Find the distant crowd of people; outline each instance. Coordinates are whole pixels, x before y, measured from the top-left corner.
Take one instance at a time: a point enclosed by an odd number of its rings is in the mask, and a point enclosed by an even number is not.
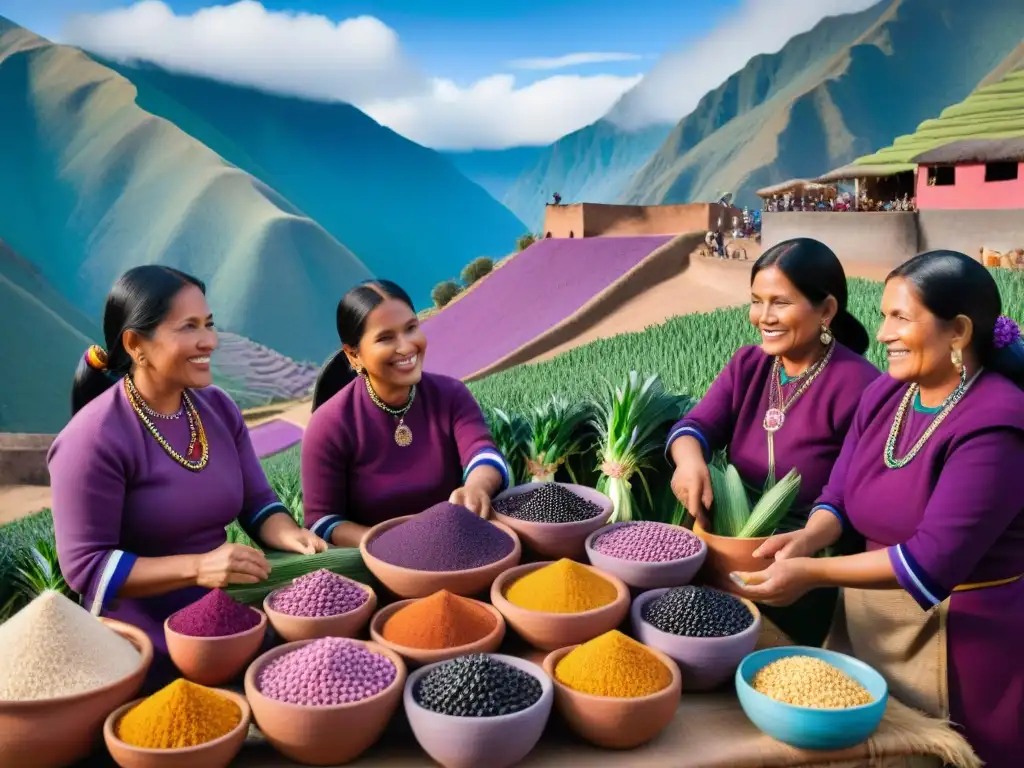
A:
[[[833,198],[822,196],[798,196],[789,193],[764,199],[762,210],[766,212],[886,212],[890,211],[909,212],[916,211],[916,199],[908,194],[889,200],[875,200],[863,192],[858,200],[851,193],[843,193]]]

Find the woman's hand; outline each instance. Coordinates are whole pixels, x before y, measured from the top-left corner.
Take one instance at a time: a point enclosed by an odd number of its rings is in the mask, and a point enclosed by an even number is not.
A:
[[[777,560],[766,569],[758,572],[740,572],[729,574],[736,584],[742,588],[742,595],[751,600],[769,605],[782,607],[790,605],[802,597],[809,591],[818,586],[813,571],[814,560],[807,557]]]
[[[271,567],[263,553],[251,547],[230,543],[226,543],[211,552],[198,556],[196,564],[196,585],[211,589],[222,588],[230,584],[254,584],[265,580],[270,576]]]
[[[777,561],[796,558],[810,557],[816,554],[815,544],[806,530],[800,530],[771,536],[751,554],[756,558],[772,558]]]
[[[449,499],[450,503],[464,506],[478,516],[485,519],[489,517],[491,512],[491,496],[482,488],[475,486],[464,486],[454,490]]]
[[[276,543],[278,548],[283,551],[309,555],[326,551],[328,547],[327,542],[307,529],[297,526],[282,531],[279,535]]]
[[[671,479],[671,488],[675,496],[698,522],[705,531],[711,532],[711,522],[708,512],[713,502],[713,496],[710,473],[700,448],[693,439],[685,436],[678,439],[676,443],[693,442],[696,446],[695,450],[680,449],[673,451],[673,456],[676,461],[676,468]]]

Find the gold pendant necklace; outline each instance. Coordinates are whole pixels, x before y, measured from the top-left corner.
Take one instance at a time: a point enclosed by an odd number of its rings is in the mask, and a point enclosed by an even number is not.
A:
[[[398,419],[393,437],[396,444],[403,448],[411,445],[413,441],[413,434],[409,426],[405,424],[404,418],[414,402],[416,391],[415,385],[412,386],[407,403],[400,409],[392,408],[382,401],[373,389],[368,376],[363,375],[366,389],[373,403],[382,410]]]
[[[187,392],[183,392],[182,397],[183,403],[182,407],[190,427],[190,439],[189,446],[184,457],[174,449],[147,415],[147,405],[136,388],[130,376],[124,376],[124,390],[130,405],[139,419],[162,448],[175,462],[192,472],[201,472],[209,463],[209,445],[199,413]],[[199,449],[199,454],[196,458],[197,445]]]

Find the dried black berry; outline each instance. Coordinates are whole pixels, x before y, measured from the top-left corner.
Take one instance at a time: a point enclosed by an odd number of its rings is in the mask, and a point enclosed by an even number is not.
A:
[[[529,708],[540,699],[542,692],[540,681],[532,675],[482,653],[457,658],[438,666],[419,680],[413,692],[414,700],[425,709],[442,714],[463,717],[491,717],[510,714]]]
[[[547,523],[561,523],[578,522],[592,518],[603,512],[601,507],[579,496],[561,485],[554,483],[545,483],[536,489],[499,500],[494,503],[494,510],[501,514],[528,522]]]
[[[645,604],[641,612],[642,620],[664,632],[685,637],[723,637],[737,634],[750,627],[754,621],[754,616],[745,604],[734,596],[704,587],[682,586],[671,590]]]

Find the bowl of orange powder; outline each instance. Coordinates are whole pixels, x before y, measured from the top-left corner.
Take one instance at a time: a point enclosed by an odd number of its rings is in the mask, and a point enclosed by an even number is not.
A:
[[[370,622],[370,634],[372,640],[400,654],[412,667],[440,662],[464,655],[495,652],[500,646],[505,636],[505,621],[501,613],[489,604],[441,590],[427,597],[396,602],[379,610]]]
[[[206,687],[180,678],[151,696],[128,703],[112,712],[105,721],[103,730],[104,740],[112,757],[121,768],[227,768],[239,753],[245,740],[251,718],[251,711],[245,697],[228,690]]]

